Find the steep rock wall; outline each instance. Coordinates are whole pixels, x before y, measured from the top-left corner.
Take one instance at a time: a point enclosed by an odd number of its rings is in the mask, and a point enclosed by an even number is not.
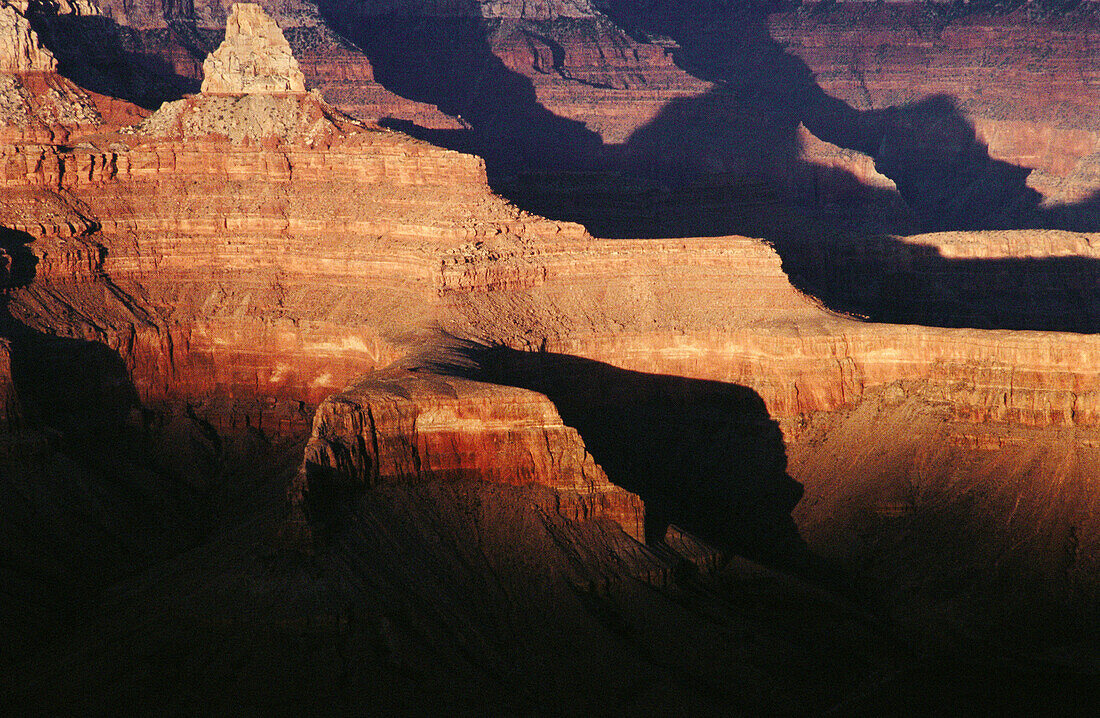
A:
[[[56,60],[50,51],[43,46],[24,15],[15,8],[5,3],[0,9],[0,72],[50,72],[56,69]]]
[[[364,369],[387,364],[399,355],[393,344],[397,336],[432,321],[434,298],[449,278],[439,253],[481,235],[490,236],[525,226],[521,215],[489,196],[482,181],[467,192],[440,192],[462,177],[477,178],[480,171],[476,159],[405,141],[387,131],[354,128],[350,145],[341,150],[301,145],[295,150],[231,145],[229,141],[143,141],[124,136],[114,150],[59,152],[51,147],[21,148],[9,155],[10,227],[39,237],[83,235],[77,246],[101,247],[96,271],[137,301],[160,335],[143,340],[167,354],[156,363],[185,373],[169,382],[183,392],[200,395],[221,385],[230,393],[265,394],[257,388],[295,386],[300,400],[313,402]],[[71,280],[42,263],[39,277],[53,283],[28,290],[29,295],[67,292]],[[286,99],[281,105],[292,115],[304,102],[306,131],[325,119],[310,96]],[[23,195],[29,205],[52,197],[61,217],[47,226],[43,213],[23,214],[14,202]],[[224,352],[272,356],[262,377],[253,357],[235,370]],[[21,313],[18,299],[11,310],[33,323],[56,321],[29,309]],[[155,394],[164,392],[166,384],[149,376],[138,383]],[[466,224],[456,224],[447,218],[461,206],[471,209]],[[64,251],[39,241],[31,249],[53,258]],[[87,295],[58,300],[77,307],[98,301]],[[265,307],[281,307],[278,316],[267,316]],[[532,218],[531,227],[554,225]],[[343,202],[345,196],[362,197],[362,202]],[[178,363],[177,352],[194,359]],[[187,380],[188,366],[199,375]],[[125,311],[116,320],[129,325]],[[479,211],[478,200],[493,205]]]
[[[460,379],[390,370],[376,373],[321,405],[315,417],[313,433],[305,453],[305,475],[300,491],[315,494],[343,486],[363,490],[385,482],[482,481],[512,485],[540,484],[557,490],[560,514],[577,521],[608,517],[637,539],[642,538],[644,508],[639,498],[613,485],[593,459],[575,429],[564,425],[558,412],[544,394]]]
[[[346,118],[308,93],[281,96],[195,97],[173,103],[128,133],[83,130],[75,146],[43,138],[12,143],[4,152],[2,216],[5,233],[6,276],[15,278],[5,308],[38,342],[50,335],[84,342],[49,342],[80,357],[88,350],[108,364],[103,391],[132,386],[140,399],[180,401],[218,427],[258,426],[272,434],[308,424],[311,406],[360,375],[441,343],[438,332],[518,350],[604,363],[612,369],[721,385],[750,391],[755,415],[736,427],[742,440],[765,436],[767,476],[784,476],[789,449],[792,478],[805,484],[808,500],[795,516],[821,547],[840,541],[826,518],[841,510],[891,519],[920,516],[937,502],[899,504],[891,478],[901,469],[918,471],[905,486],[941,491],[950,510],[964,512],[970,494],[988,492],[990,524],[1014,521],[1017,498],[1028,516],[1065,488],[1066,514],[1035,521],[1061,538],[1030,543],[1028,551],[1087,600],[1095,569],[1085,561],[1056,566],[1050,556],[1068,546],[1096,546],[1087,513],[1095,427],[1100,420],[1099,346],[1094,336],[1016,331],[957,330],[864,323],[829,312],[790,285],[779,254],[758,240],[743,237],[601,240],[576,225],[527,215],[490,192],[482,160]],[[414,372],[379,387],[377,377],[325,403],[316,416],[309,461],[337,483],[379,479],[431,479],[486,478],[508,482],[549,482],[565,498],[559,509],[574,517],[608,516],[639,536],[640,495],[615,482],[550,395],[524,386],[432,379]],[[1088,234],[1009,236],[1003,248],[965,234],[926,238],[944,257],[988,260],[998,251],[1012,256],[1091,255]],[[791,541],[790,509],[799,496],[787,482],[760,490],[785,522],[767,527]],[[917,449],[900,440],[914,405],[921,439],[951,446],[924,465]],[[890,490],[832,482],[870,467]],[[12,400],[14,381],[0,381],[7,420],[28,409]],[[979,483],[960,493],[952,465],[973,468]],[[986,525],[974,533],[993,552],[1007,545]],[[619,395],[608,391],[595,403],[615,418]],[[1032,462],[1027,441],[1055,447]],[[683,506],[665,506],[664,521],[683,519]],[[1007,465],[1014,485],[998,484],[998,472]],[[308,473],[294,491],[316,492]],[[863,460],[869,449],[882,448],[888,458]],[[675,380],[666,390],[697,398]],[[69,359],[57,363],[55,374],[69,374]],[[853,414],[850,431],[830,434]],[[865,443],[858,440],[861,427],[875,430]],[[367,430],[376,409],[385,422]],[[34,265],[15,272],[15,256]]]

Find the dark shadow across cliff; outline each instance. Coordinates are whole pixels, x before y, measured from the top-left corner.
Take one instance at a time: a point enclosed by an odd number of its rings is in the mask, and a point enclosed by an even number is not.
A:
[[[0,227],[0,258],[8,257],[7,271],[0,273],[0,354],[8,365],[0,368],[0,508],[5,518],[0,540],[0,618],[16,643],[29,651],[48,636],[64,615],[78,614],[106,584],[193,545],[206,529],[206,508],[198,477],[185,475],[198,467],[213,472],[209,451],[182,432],[171,433],[163,420],[143,408],[124,362],[118,353],[100,342],[48,334],[20,321],[12,312],[12,290],[32,292],[38,259],[27,246],[33,238],[21,232]],[[20,660],[26,656],[5,656],[0,662]],[[173,465],[177,458],[186,456],[193,460]]]
[[[58,72],[88,90],[128,101],[154,111],[163,103],[199,91],[203,58],[221,41],[221,33],[204,33],[185,23],[175,22],[163,29],[140,30],[120,25],[106,16],[60,15],[32,5],[27,17],[43,43],[58,60]],[[177,67],[186,69],[182,74]]]
[[[467,131],[432,131],[402,121],[389,124],[437,143],[483,155],[494,187],[528,209],[550,217],[583,221],[597,234],[649,236],[644,205],[654,194],[688,192],[725,179],[729,210],[707,234],[745,228],[744,215],[772,211],[767,203],[749,206],[737,195],[770,192],[788,204],[819,204],[836,198],[820,194],[821,182],[851,188],[841,202],[878,205],[896,231],[912,229],[912,222],[925,230],[1010,228],[1096,221],[1063,211],[1053,218],[1039,207],[1040,195],[1024,182],[1030,171],[992,158],[952,98],[937,94],[909,105],[862,111],[830,96],[817,84],[808,66],[770,37],[766,17],[780,2],[719,0],[610,0],[597,4],[605,15],[570,22],[593,24],[594,32],[627,32],[638,41],[671,40],[673,61],[685,72],[713,85],[706,93],[670,101],[650,123],[637,129],[624,145],[607,145],[581,123],[556,116],[539,103],[530,79],[506,67],[492,52],[490,36],[518,32],[531,37],[528,26],[539,28],[559,67],[563,51],[553,40],[554,21],[536,22],[482,19],[476,0],[448,4],[448,17],[372,14],[369,7],[351,1],[325,0],[319,4],[326,21],[365,52],[380,83],[400,96],[434,105],[461,120]],[[842,170],[818,167],[800,158],[799,124],[820,139],[873,157],[878,170],[896,182],[898,194],[865,186]],[[906,208],[883,212],[882,206],[900,197]],[[678,234],[700,233],[685,226]]]
[[[25,232],[0,227],[0,295],[0,337],[6,340],[10,357],[10,374],[13,392],[21,414],[21,421],[34,428],[46,428],[60,432],[80,443],[93,443],[116,432],[141,405],[125,364],[117,352],[99,342],[49,335],[24,324],[9,312],[10,291],[30,286],[35,281],[38,258],[28,247],[35,239]]]
[[[1041,223],[1040,195],[1024,183],[1030,170],[993,159],[951,97],[937,94],[907,105],[861,111],[825,93],[803,61],[772,39],[766,22],[769,9],[781,3],[720,0],[611,0],[604,4],[609,17],[641,39],[664,37],[675,41],[674,60],[682,70],[715,86],[703,95],[670,102],[652,122],[636,131],[626,144],[627,154],[650,164],[650,171],[659,176],[693,178],[717,170],[747,176],[755,174],[790,197],[814,202],[818,199],[805,190],[805,177],[814,177],[814,167],[799,157],[801,148],[796,132],[800,123],[820,140],[873,157],[876,170],[892,179],[912,216],[924,230],[1003,228]],[[726,112],[714,110],[719,101],[729,104]]]
[[[782,431],[768,413],[762,398],[749,388],[728,383],[630,371],[580,357],[544,352],[523,352],[500,346],[453,340],[441,358],[427,363],[430,370],[489,383],[519,387],[545,394],[556,406],[565,424],[577,430],[591,455],[615,484],[642,497],[646,509],[645,536],[647,544],[662,544],[668,525],[677,526],[716,547],[797,572],[805,571],[813,563],[790,515],[803,493],[802,486],[788,475]]]
[[[465,133],[435,133],[407,125],[403,126],[424,138],[459,149],[475,151],[484,158],[493,180],[528,170],[558,170],[592,162],[603,154],[602,140],[582,123],[556,116],[540,104],[529,79],[507,68],[493,52],[487,39],[493,28],[481,16],[480,3],[475,0],[463,0],[449,4],[454,16],[443,18],[431,14],[430,2],[419,17],[413,7],[404,15],[374,15],[354,1],[328,0],[318,3],[327,23],[364,52],[371,62],[376,80],[389,90],[408,99],[435,105],[468,128]]]
[[[770,37],[767,14],[782,3],[720,0],[610,0],[598,4],[605,17],[584,22],[613,23],[641,43],[664,37],[678,67],[713,86],[701,95],[673,100],[622,145],[607,145],[577,122],[558,117],[539,104],[530,79],[507,68],[491,51],[490,36],[515,31],[507,22],[482,19],[475,0],[458,3],[464,19],[366,14],[358,3],[327,0],[319,4],[328,22],[360,47],[372,62],[378,81],[401,96],[433,104],[463,120],[465,131],[432,131],[394,120],[387,124],[442,145],[484,156],[493,188],[526,209],[551,218],[581,222],[597,237],[756,236],[771,240],[796,286],[822,299],[830,308],[880,321],[950,326],[1100,332],[1097,263],[1087,258],[953,260],[897,237],[931,231],[1059,228],[1076,231],[1100,230],[1100,198],[1049,209],[1027,183],[1028,169],[993,159],[952,97],[938,94],[904,106],[861,111],[824,93],[806,64]],[[822,140],[872,157],[876,169],[894,181],[897,191],[868,186],[844,169],[818,166],[802,158],[800,124]],[[554,22],[542,22],[539,36],[552,39]]]
[[[47,335],[30,328],[12,317],[5,306],[0,308],[0,335],[7,339],[10,345],[12,382],[23,420],[30,426],[59,432],[84,449],[119,431],[133,411],[141,413],[138,396],[123,362],[117,353],[99,342]]]
[[[28,247],[34,238],[26,232],[0,227],[0,292],[25,286],[32,282],[35,275],[38,259]],[[4,297],[0,297],[1,303]]]
[[[845,235],[823,228],[818,241],[781,235],[771,241],[783,258],[784,269],[795,286],[825,303],[829,308],[877,322],[960,328],[1028,330],[1100,333],[1100,260],[1076,255],[1026,258],[946,258],[938,247],[890,236]]]

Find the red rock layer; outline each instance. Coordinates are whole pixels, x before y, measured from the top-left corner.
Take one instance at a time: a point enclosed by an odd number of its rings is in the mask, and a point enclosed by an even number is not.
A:
[[[539,484],[554,488],[559,496],[558,513],[576,521],[605,517],[619,523],[630,536],[642,539],[644,506],[638,497],[613,485],[588,452],[576,429],[564,425],[558,412],[547,396],[523,389],[404,371],[377,372],[322,404],[314,419],[313,435],[305,451],[305,491],[319,492],[336,485],[366,488],[393,481],[470,480],[516,485]]]
[[[480,163],[471,157],[430,147],[394,133],[347,124],[300,142],[122,136],[116,150],[34,148],[36,160],[9,174],[5,225],[36,235],[37,282],[13,295],[12,312],[31,326],[104,340],[127,357],[140,393],[147,398],[173,396],[206,402],[217,422],[242,421],[239,410],[267,429],[302,421],[298,403],[315,403],[363,372],[390,364],[408,351],[407,339],[441,326],[454,334],[583,357],[639,371],[742,384],[762,395],[770,413],[793,431],[802,417],[860,402],[868,389],[902,378],[926,379],[959,420],[1044,425],[1093,425],[1100,419],[1095,339],[1089,336],[868,325],[830,314],[790,286],[773,249],[746,238],[671,240],[594,240],[578,228],[521,214],[487,192]],[[328,121],[308,95],[281,98],[276,106],[302,107],[295,133]],[[211,110],[196,99],[167,114],[185,132],[187,117]],[[947,252],[966,252],[967,234],[939,240]],[[1066,234],[1058,238],[1087,246],[1087,237]],[[252,409],[228,409],[243,400]]]
[[[837,147],[845,135],[817,138],[786,108],[776,108],[722,88],[687,60],[668,26],[630,28],[630,3],[616,3],[603,15],[585,3],[512,4],[446,3],[434,5],[324,2],[267,4],[294,46],[309,86],[320,88],[330,102],[362,118],[406,120],[422,127],[452,131],[477,124],[477,107],[496,102],[515,114],[519,132],[532,124],[518,106],[537,103],[604,145],[579,147],[573,160],[583,169],[608,169],[610,155],[625,151],[626,168],[647,176],[684,170],[666,166],[673,155],[693,172],[715,172],[736,188],[733,178],[757,180],[762,174],[783,191],[817,204],[863,203],[895,189],[870,158],[879,145]],[[833,3],[824,11],[770,12],[764,26],[734,31],[747,45],[746,51],[788,66],[805,81],[861,111],[918,103],[936,95],[951,99],[967,131],[993,158],[1032,171],[1026,182],[1048,205],[1088,201],[1100,187],[1093,155],[1098,147],[1095,93],[1079,80],[1088,67],[1097,14],[1078,13],[1038,20],[1024,13],[940,20],[922,3]],[[201,59],[188,45],[211,51],[220,39],[226,13],[225,3],[201,3],[188,12],[148,3],[123,7],[108,3],[103,12],[149,40],[142,51],[162,54],[180,75],[198,79]],[[958,138],[931,134],[904,149],[903,155],[935,154]],[[524,151],[526,170],[560,170],[560,161]],[[763,23],[764,15],[747,18],[731,11],[715,17],[714,24]],[[194,28],[190,40],[164,30],[169,16]],[[468,109],[459,108],[449,88],[463,85]],[[331,25],[365,48],[366,55],[337,38]],[[430,15],[431,39],[415,28]],[[515,141],[494,136],[494,127],[480,127],[490,141]],[[355,35],[366,22],[372,29],[369,39]],[[402,75],[409,67],[424,67],[410,78]],[[495,78],[479,86],[477,76]]]
[[[461,248],[483,242],[521,244],[534,236],[582,231],[520,213],[488,192],[480,160],[340,118],[309,94],[190,99],[159,112],[141,134],[106,136],[73,149],[44,145],[12,145],[4,160],[4,225],[39,239],[29,247],[38,254],[38,281],[12,302],[12,313],[32,325],[81,336],[89,331],[77,319],[68,327],[56,326],[61,317],[82,316],[95,326],[94,334],[116,347],[154,359],[133,362],[136,383],[143,396],[197,396],[228,401],[243,397],[270,406],[273,413],[317,401],[361,372],[391,363],[403,353],[397,341],[437,322],[440,295],[453,287],[493,288],[538,280],[538,271],[525,269],[521,252],[470,270]],[[103,299],[103,282],[114,289]]]
[[[954,98],[993,158],[1035,170],[1028,182],[1051,201],[1072,202],[1088,198],[1099,189],[1090,157],[1100,148],[1100,117],[1096,113],[1098,85],[1092,79],[1092,49],[1100,30],[1095,13],[1052,14],[1041,20],[1026,13],[969,16],[949,22],[938,21],[921,3],[840,3],[838,8],[821,14],[777,13],[769,16],[769,31],[779,43],[806,63],[823,90],[859,109],[875,109],[915,102],[937,94]]]
[[[453,334],[582,357],[638,371],[739,384],[757,392],[794,439],[805,416],[859,403],[871,389],[902,378],[921,379],[959,422],[1090,427],[1100,421],[1100,345],[1091,336],[870,325],[830,314],[789,285],[775,251],[755,240],[740,238],[672,240],[594,240],[578,228],[523,215],[488,193],[478,160],[416,142],[398,134],[345,123],[316,136],[312,145],[248,139],[120,136],[117,150],[37,148],[36,171],[9,174],[5,224],[39,238],[29,246],[40,258],[35,283],[13,293],[12,312],[30,326],[107,342],[126,357],[141,395],[204,402],[210,419],[226,426],[245,420],[275,430],[305,420],[298,408],[318,401],[366,371],[389,364],[408,352],[408,339],[440,326]],[[280,98],[276,107],[299,107],[302,133],[326,118],[307,95]],[[473,456],[473,429],[462,434],[466,447],[439,465],[488,472]],[[211,110],[196,99],[167,114],[186,133],[187,117]],[[966,235],[953,235],[948,251],[965,252]]]
[[[43,143],[10,145],[0,165],[5,192],[0,223],[34,237],[35,282],[12,293],[11,314],[34,329],[103,341],[123,355],[141,397],[202,402],[204,415],[219,426],[248,422],[276,432],[302,425],[311,406],[368,371],[390,365],[441,328],[456,336],[577,356],[631,370],[736,384],[754,390],[793,438],[809,416],[858,404],[874,389],[900,379],[923,381],[923,394],[946,404],[954,421],[1031,426],[1091,426],[1100,421],[1098,341],[1090,336],[872,325],[831,314],[790,286],[777,253],[759,241],[739,237],[663,240],[595,240],[576,225],[552,222],[521,212],[489,192],[482,161],[344,118],[309,94],[189,98],[167,106],[132,133],[88,135],[75,147]],[[492,473],[472,451],[477,429],[429,439],[461,446],[437,470]],[[1039,247],[1004,246],[1007,254],[1084,252],[1091,245],[1087,236],[1066,234]],[[945,256],[987,258],[992,250],[962,234],[931,239]],[[532,470],[509,458],[509,476],[549,477],[550,458],[533,458]],[[424,390],[405,411],[412,414],[448,396]],[[513,415],[550,410],[529,397],[515,404]],[[398,413],[394,441],[418,442],[404,435]],[[433,443],[422,450],[439,457]]]

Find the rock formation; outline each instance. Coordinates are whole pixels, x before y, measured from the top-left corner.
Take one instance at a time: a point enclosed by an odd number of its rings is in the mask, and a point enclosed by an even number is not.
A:
[[[1096,13],[1082,11],[975,15],[959,18],[929,11],[929,3],[834,2],[816,12],[772,11],[765,15],[722,5],[617,2],[345,2],[271,2],[264,7],[286,29],[308,82],[339,108],[360,117],[410,121],[426,128],[451,131],[482,124],[481,154],[504,154],[522,170],[553,171],[562,157],[544,158],[537,148],[555,128],[575,135],[568,170],[605,170],[623,159],[592,148],[625,146],[626,169],[648,181],[654,176],[718,174],[729,192],[757,186],[761,179],[801,203],[843,205],[903,195],[920,219],[936,229],[977,227],[975,213],[949,203],[969,196],[960,185],[1019,195],[1030,212],[1041,202],[1048,226],[1086,226],[1076,207],[1098,189],[1090,164],[1096,151],[1094,97],[1088,86],[1064,85],[1062,69],[1086,66]],[[229,5],[221,0],[176,7],[151,0],[144,3],[100,2],[104,15],[117,19],[148,54],[160,54],[174,73],[199,79],[202,56],[219,41]],[[782,88],[805,87],[810,76],[818,88],[870,117],[891,107],[900,112],[859,141],[807,119]],[[761,82],[750,71],[729,82],[714,76],[705,56],[723,47],[768,60],[759,64],[786,76],[778,89]],[[752,85],[769,100],[755,105],[722,88]],[[693,48],[691,28],[706,28],[727,41]],[[188,37],[162,36],[170,21],[195,29]],[[981,224],[1009,227],[1016,216],[981,217]],[[568,123],[550,123],[531,106],[534,101]],[[509,146],[534,145],[521,153],[495,148],[507,130]],[[456,84],[487,73],[494,79],[458,90]],[[85,41],[57,36],[57,53]],[[920,104],[937,96],[953,98],[954,106]],[[364,53],[343,42],[329,27],[339,30]],[[151,79],[132,93],[147,97]],[[546,211],[563,207],[543,196]],[[1041,98],[1027,88],[1051,87]],[[731,56],[725,66],[737,68],[742,58]],[[998,162],[1024,169],[1018,177]],[[950,192],[934,192],[936,185],[953,184]],[[594,188],[582,185],[572,192],[591,194]],[[490,107],[509,107],[508,113],[487,112]],[[495,24],[490,33],[478,18]]]
[[[390,370],[374,373],[340,395],[339,401],[326,401],[315,416],[313,433],[306,449],[303,491],[322,492],[339,488],[377,487],[384,482],[482,481],[510,485],[544,485],[556,490],[559,514],[575,520],[609,517],[637,540],[643,537],[643,506],[638,497],[612,484],[574,428],[565,425],[549,398],[531,391],[461,379]]]
[[[50,51],[45,48],[23,14],[6,2],[0,8],[0,73],[19,72],[50,72],[56,69],[56,60]]]
[[[1012,142],[982,144],[950,102],[873,93],[902,81],[841,65],[842,54],[899,56],[932,52],[924,35],[886,34],[884,18],[915,8],[841,8],[813,26],[795,13],[740,27],[728,17],[631,17],[616,3],[533,3],[325,4],[345,31],[363,19],[363,52],[315,46],[308,70],[349,106],[432,125],[408,130],[485,152],[485,159],[348,116],[305,87],[290,48],[324,36],[321,30],[284,35],[258,5],[236,5],[199,94],[171,100],[149,116],[43,71],[12,73],[0,174],[0,480],[13,502],[0,569],[13,576],[4,618],[23,637],[111,668],[79,681],[46,650],[13,669],[18,702],[126,713],[104,688],[120,671],[180,712],[232,712],[255,695],[289,712],[334,704],[351,711],[462,705],[512,712],[684,712],[701,704],[717,713],[891,712],[893,692],[957,680],[965,689],[926,692],[998,697],[1004,673],[1078,685],[1050,667],[1091,665],[1079,635],[1090,629],[1100,578],[1094,484],[1100,441],[1100,338],[1094,318],[1095,235],[1063,229],[907,233],[924,180],[964,170],[971,189],[1018,177],[1026,153],[1049,143],[1040,165],[1085,177],[1090,140],[1054,122],[1014,125]],[[744,56],[707,64],[707,51],[739,38],[783,69],[791,83],[770,84]],[[103,2],[154,29],[178,31],[180,6]],[[991,19],[940,28],[944,44],[962,48],[1011,21]],[[936,146],[936,127],[957,139],[924,176],[905,163],[906,151]],[[45,634],[67,591],[80,598],[73,635]],[[928,88],[949,86],[966,55],[960,48],[928,72]],[[991,667],[953,659],[990,645],[1008,647]],[[56,96],[99,113],[48,115]],[[907,640],[906,644],[849,607],[855,599]],[[552,220],[515,205],[493,189],[555,212]],[[1003,31],[1024,47],[1039,41],[1025,25]],[[745,86],[724,86],[730,66],[747,71]],[[983,134],[998,111],[974,104]],[[845,87],[848,105],[832,105],[824,91]],[[798,62],[773,44],[773,32],[800,53]],[[1068,40],[1038,64],[1077,52]],[[926,677],[922,655],[951,677]],[[173,658],[129,672],[145,656]],[[589,218],[608,238],[567,218]],[[792,113],[808,97],[820,112]],[[767,241],[730,230],[759,227]]]
[[[0,5],[0,153],[5,169],[0,172],[14,171],[22,182],[23,159],[37,157],[48,150],[40,146],[17,147],[23,143],[42,143],[61,142],[88,132],[95,132],[106,121],[115,125],[140,119],[144,113],[128,103],[87,91],[56,72],[57,62],[50,50],[43,46],[38,35],[23,14],[10,4]]]
[[[227,20],[225,41],[204,61],[202,93],[241,94],[289,92],[305,92],[304,79],[288,43],[276,24],[259,5],[251,3],[236,3]]]

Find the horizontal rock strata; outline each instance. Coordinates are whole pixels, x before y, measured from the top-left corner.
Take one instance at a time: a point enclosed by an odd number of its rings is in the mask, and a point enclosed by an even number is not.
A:
[[[312,437],[306,448],[304,491],[317,492],[338,487],[368,488],[384,482],[479,480],[512,485],[540,484],[554,488],[560,494],[558,512],[577,521],[606,517],[619,523],[629,535],[642,539],[643,507],[638,497],[614,486],[593,459],[576,430],[563,424],[560,415],[546,396],[531,391],[459,379],[398,371],[377,372],[321,405],[315,417]]]
[[[6,144],[0,174],[5,191],[0,224],[27,235],[34,280],[10,291],[9,312],[29,328],[104,342],[122,355],[141,398],[195,402],[218,427],[249,423],[275,432],[305,425],[311,407],[363,374],[390,365],[445,331],[454,336],[587,359],[627,370],[733,384],[753,390],[794,442],[816,414],[855,406],[879,389],[903,378],[960,424],[1084,428],[1100,422],[1097,340],[1088,335],[943,329],[862,323],[830,312],[789,284],[779,254],[758,240],[741,237],[597,240],[575,224],[551,221],[522,212],[490,192],[483,161],[348,118],[309,93],[240,95],[212,94],[180,99],[125,133],[83,129],[75,146],[40,139]],[[1091,255],[1089,234],[1005,234],[995,243],[960,233],[913,239],[912,246],[932,246],[947,260]],[[465,448],[445,460],[430,436],[422,451],[442,462],[437,470],[493,474],[475,450],[474,430],[461,429]],[[512,456],[506,474],[569,482],[549,477],[553,448],[525,468]],[[524,411],[549,412],[535,397],[506,391],[518,422]],[[406,400],[405,414],[416,414],[449,394],[425,393]],[[332,434],[327,440],[358,448],[356,439]],[[484,409],[474,390],[456,392]],[[447,409],[458,417],[461,401]]]
[[[208,581],[179,573],[247,612],[231,619],[252,632],[257,584],[272,598],[272,626],[332,625],[333,646],[366,645],[411,686],[440,666],[424,639],[465,630],[454,661],[484,677],[482,619],[514,616],[516,595],[545,584],[547,556],[560,563],[561,589],[590,627],[575,640],[586,651],[597,634],[637,655],[632,631],[666,630],[660,619],[624,624],[606,601],[607,565],[620,566],[620,586],[673,585],[677,602],[700,586],[683,562],[721,566],[716,548],[751,556],[859,596],[889,622],[911,629],[921,655],[976,655],[972,644],[1086,655],[1079,631],[1100,596],[1095,480],[1100,442],[1100,338],[1024,328],[1096,330],[1090,320],[1095,234],[1053,230],[912,234],[827,228],[820,216],[780,210],[789,191],[825,207],[847,202],[891,209],[915,184],[888,161],[941,144],[935,132],[858,150],[800,115],[760,111],[760,87],[723,89],[690,63],[690,39],[630,33],[579,3],[479,4],[458,36],[440,15],[399,26],[386,45],[330,52],[317,17],[288,2],[276,16],[294,49],[314,45],[301,67],[347,106],[436,129],[451,144],[494,138],[503,107],[409,80],[459,80],[437,51],[524,100],[519,142],[482,159],[349,117],[290,80],[247,93],[245,85],[175,100],[152,115],[39,70],[6,73],[0,158],[0,452],[5,490],[21,499],[7,533],[18,638],[40,636],[72,588],[87,597],[136,570],[191,548],[221,511],[249,518],[246,534],[225,531],[233,562]],[[956,155],[1037,168],[1026,182],[1048,200],[1088,194],[1090,130],[1038,112],[1036,122],[995,102],[924,103],[901,92],[904,63],[928,59],[928,89],[962,85],[973,72],[996,84],[1000,70],[969,70],[967,46],[1003,27],[1013,69],[1041,37],[1005,18],[940,27],[951,57],[936,66],[922,30],[895,47],[875,29],[879,3],[865,13],[774,15],[754,40],[781,39],[798,57],[760,46],[830,92],[894,131],[942,110]],[[490,176],[554,193],[558,217],[628,217],[646,238],[599,238],[574,223],[525,212],[491,191]],[[287,495],[321,542],[293,544],[333,563],[286,578],[266,547]],[[104,2],[104,10],[179,40],[183,7]],[[717,223],[732,206],[778,228],[769,244]],[[729,666],[746,633],[706,630],[722,638],[709,665]],[[394,609],[371,624],[345,607],[376,606],[380,574]],[[1035,67],[1053,67],[1078,51],[1064,37]],[[431,626],[401,611],[410,592],[425,598]],[[395,623],[416,657],[410,664],[391,661]],[[584,160],[560,165],[538,144],[567,130],[555,153]],[[841,578],[813,563],[813,551],[853,571]],[[477,607],[476,620],[437,607],[436,599]],[[198,72],[189,51],[177,45],[171,67]],[[843,56],[872,61],[883,44],[880,79]],[[499,610],[468,601],[499,584]],[[224,5],[199,3],[195,16],[225,16]],[[164,587],[189,612],[196,594]],[[468,594],[437,590],[466,575]],[[885,112],[881,104],[913,101],[917,110]],[[817,609],[802,624],[819,640]],[[188,42],[215,44],[197,25]],[[499,635],[528,636],[508,621]]]

